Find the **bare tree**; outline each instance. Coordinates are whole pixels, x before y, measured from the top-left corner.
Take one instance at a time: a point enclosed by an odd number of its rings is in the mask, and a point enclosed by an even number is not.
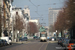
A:
[[[60,30],[60,31],[65,29],[66,25],[65,20],[65,15],[63,11],[60,11],[58,16],[57,17],[57,21],[55,22],[55,26],[54,24],[56,30]]]
[[[14,30],[15,29],[21,31],[22,31],[22,30],[25,26],[23,24],[24,21],[23,20],[18,14],[19,13],[16,13],[15,20]]]
[[[36,24],[32,22],[29,22],[28,25],[29,25],[28,28],[28,33],[30,33],[34,34],[38,32],[38,29]]]
[[[56,30],[62,31],[66,29],[70,29],[71,27],[75,26],[75,0],[66,0],[65,2],[65,6],[62,11],[60,11],[58,16],[57,17],[57,21],[56,21],[54,26]]]
[[[65,8],[67,22],[70,26],[69,27],[75,26],[75,0],[68,0],[64,3],[66,3],[66,10]]]

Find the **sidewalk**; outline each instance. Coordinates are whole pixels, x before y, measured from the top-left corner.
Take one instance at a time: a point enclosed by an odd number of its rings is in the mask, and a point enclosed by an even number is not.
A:
[[[28,39],[28,41],[23,41],[15,42],[11,42],[14,44],[18,44],[29,43],[34,40],[32,39]]]
[[[29,43],[25,41],[20,41],[18,42],[12,42],[12,44],[18,44]]]
[[[25,44],[23,43],[27,44],[25,43],[30,43],[30,41],[20,41],[18,42],[12,42],[12,44]]]

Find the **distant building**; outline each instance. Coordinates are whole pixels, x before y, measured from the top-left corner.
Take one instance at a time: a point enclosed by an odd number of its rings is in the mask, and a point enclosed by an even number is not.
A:
[[[30,20],[30,10],[28,6],[24,6],[26,7],[22,10],[23,15],[26,20]]]
[[[19,15],[19,16],[23,18],[22,9],[21,7],[17,7],[13,6],[12,8],[12,12],[11,13],[12,17],[15,17],[16,13],[16,11]]]
[[[39,29],[39,20],[37,19],[33,19],[35,20],[29,20],[29,22],[32,22],[36,24],[37,25],[37,29]],[[39,33],[35,33],[35,37],[36,36],[40,37],[40,33],[38,32]]]
[[[33,22],[37,24],[35,25],[39,25],[39,20],[37,19],[33,20],[29,20],[29,22]]]
[[[49,26],[52,25],[54,25],[54,23],[57,19],[58,12],[62,9],[59,8],[49,8]]]
[[[2,18],[3,16],[2,24],[3,28],[2,26],[2,33],[6,28],[7,30],[7,32],[9,36],[10,26],[10,16],[11,16],[10,12],[10,8],[13,1],[14,0],[0,0],[0,2],[2,9]],[[3,35],[2,34],[2,36],[3,36]]]

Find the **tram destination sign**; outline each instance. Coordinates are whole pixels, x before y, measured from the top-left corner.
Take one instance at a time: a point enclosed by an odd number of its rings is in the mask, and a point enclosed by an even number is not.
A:
[[[46,32],[41,32],[41,34],[46,34]]]

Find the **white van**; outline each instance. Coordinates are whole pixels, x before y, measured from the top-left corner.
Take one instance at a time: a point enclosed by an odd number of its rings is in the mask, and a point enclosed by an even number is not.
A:
[[[11,46],[11,41],[10,37],[1,37],[1,39],[6,40],[9,46],[10,44]]]

